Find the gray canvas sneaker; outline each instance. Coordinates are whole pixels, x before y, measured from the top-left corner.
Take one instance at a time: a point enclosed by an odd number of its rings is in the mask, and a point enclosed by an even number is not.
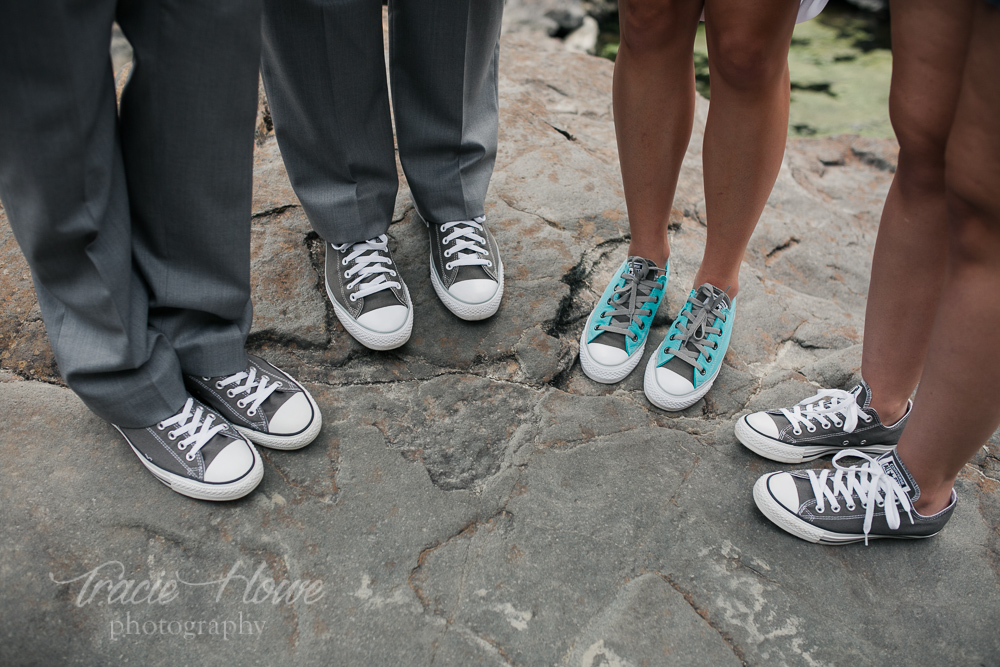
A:
[[[366,241],[337,245],[328,243],[326,248],[325,283],[327,292],[339,321],[354,338],[370,349],[379,350],[394,349],[406,343],[412,333],[413,311],[408,291],[389,252],[387,234]]]
[[[497,243],[485,224],[485,217],[481,216],[471,220],[436,223],[425,222],[429,228],[430,246],[430,271],[432,285],[439,298],[450,311],[461,319],[473,321],[487,318],[496,313],[502,300],[504,285],[504,273]]]
[[[810,542],[837,545],[882,538],[912,539],[932,537],[941,531],[953,513],[958,495],[952,490],[949,506],[933,516],[921,516],[912,506],[920,495],[919,487],[893,449],[876,459],[856,450],[844,450],[833,458],[834,469],[775,472],[760,477],[753,487],[754,501],[766,517],[785,531]],[[841,466],[838,461],[844,457],[858,457],[865,461],[859,466]]]
[[[235,428],[213,410],[192,398],[188,398],[180,412],[153,425],[143,428],[128,428],[112,425],[120,432],[141,462],[154,476],[174,491],[193,498],[217,501],[233,500],[244,496],[254,489],[262,479],[263,465],[258,452]]]
[[[752,413],[739,419],[735,428],[735,435],[743,445],[762,456],[783,463],[801,463],[848,448],[878,455],[890,450],[897,444],[910,413],[911,403],[902,418],[888,427],[882,423],[876,411],[870,407],[871,391],[868,385],[863,381],[849,392],[841,390],[823,390],[790,408]]]
[[[254,444],[270,448],[288,450],[304,447],[313,441],[321,429],[322,417],[317,405],[308,391],[288,374],[258,357],[247,354],[248,364],[243,371],[229,376],[213,377],[185,376],[185,382],[191,394],[220,413],[241,433]]]

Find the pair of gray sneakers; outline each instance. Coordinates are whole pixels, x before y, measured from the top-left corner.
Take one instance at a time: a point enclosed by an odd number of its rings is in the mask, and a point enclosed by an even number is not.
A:
[[[413,323],[413,308],[409,293],[389,250],[387,234],[357,243],[327,244],[325,272],[326,290],[339,321],[354,338],[371,350],[389,350],[403,345],[411,335]],[[484,216],[475,219],[437,224],[427,223],[430,240],[430,277],[436,294],[452,313],[464,320],[480,320],[492,316],[497,310],[503,295],[504,280],[502,263],[496,242],[486,225]]]
[[[237,499],[251,492],[263,478],[263,462],[253,444],[271,448],[288,450],[301,448],[313,441],[321,428],[322,418],[317,405],[307,390],[289,375],[260,358],[248,355],[247,367],[239,373],[220,377],[187,376],[185,380],[190,395],[179,412],[151,426],[131,428],[114,425],[146,468],[158,479],[173,490],[193,498],[220,501]]]
[[[912,506],[921,493],[918,485],[896,453],[895,448],[910,413],[911,405],[899,421],[891,425],[884,424],[871,406],[871,388],[863,381],[851,391],[824,390],[790,408],[749,414],[738,420],[735,431],[740,442],[753,451],[767,458],[786,463],[807,462],[828,454],[834,454],[834,469],[781,471],[765,474],[756,481],[753,491],[755,502],[767,518],[786,531],[808,541],[829,544],[845,544],[877,538],[915,539],[934,536],[943,528],[953,513],[957,497],[953,491],[949,506],[933,516],[921,516]],[[842,458],[860,458],[862,464],[846,466],[840,463]]]

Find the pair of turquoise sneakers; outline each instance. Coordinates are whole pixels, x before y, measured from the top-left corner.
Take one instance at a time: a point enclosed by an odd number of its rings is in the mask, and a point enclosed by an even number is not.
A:
[[[654,405],[669,411],[683,410],[696,402],[708,392],[717,377],[730,341],[734,316],[734,306],[725,291],[707,283],[691,291],[686,302],[654,355],[649,358],[644,377],[644,393]],[[609,384],[623,380],[640,361],[651,324],[664,295],[668,279],[669,263],[662,269],[648,259],[635,256],[628,258],[618,269],[588,319],[580,340],[580,359],[584,373],[594,381]]]

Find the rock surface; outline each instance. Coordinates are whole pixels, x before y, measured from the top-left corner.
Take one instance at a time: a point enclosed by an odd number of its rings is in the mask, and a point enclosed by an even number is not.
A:
[[[736,332],[720,380],[705,399],[679,415],[660,412],[645,400],[638,371],[616,387],[595,384],[582,375],[575,354],[584,317],[626,251],[628,226],[618,169],[610,102],[612,63],[514,36],[502,43],[500,152],[487,206],[491,226],[505,254],[507,287],[500,313],[484,323],[460,323],[435,298],[427,271],[427,240],[404,185],[401,189],[390,241],[417,308],[413,338],[398,351],[375,354],[352,341],[333,316],[322,290],[322,248],[291,191],[274,140],[262,121],[257,153],[253,229],[255,323],[249,346],[307,382],[325,415],[320,439],[300,452],[265,451],[265,481],[249,498],[222,506],[186,499],[155,483],[105,423],[90,414],[59,381],[24,263],[6,223],[0,227],[0,403],[3,407],[0,572],[0,664],[570,665],[574,667],[707,664],[996,664],[1000,659],[1000,439],[996,435],[959,477],[957,514],[941,536],[927,541],[832,548],[809,545],[776,529],[754,508],[750,489],[758,475],[779,467],[746,451],[733,437],[733,421],[746,411],[792,404],[823,386],[850,387],[858,374],[868,272],[878,216],[896,158],[892,143],[852,138],[790,141],[784,166],[743,265]],[[708,103],[701,101],[672,216],[672,277],[650,340],[660,340],[691,284],[705,241],[700,145]],[[320,591],[275,604],[272,581],[322,582]],[[148,603],[145,579],[172,593]]]

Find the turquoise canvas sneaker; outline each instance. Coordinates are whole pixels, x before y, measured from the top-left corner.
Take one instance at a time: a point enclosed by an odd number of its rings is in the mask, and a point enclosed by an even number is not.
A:
[[[717,377],[730,341],[734,317],[734,309],[730,297],[723,291],[707,283],[692,291],[654,356],[648,362],[644,378],[644,391],[650,402],[663,409],[671,411],[682,410],[692,405],[708,392]]]
[[[582,369],[587,376],[598,382],[607,384],[619,382],[627,376],[640,361],[650,326],[663,297],[668,278],[668,266],[661,270],[652,260],[634,256],[628,258],[620,267],[607,287],[588,319],[580,340],[580,357]]]

